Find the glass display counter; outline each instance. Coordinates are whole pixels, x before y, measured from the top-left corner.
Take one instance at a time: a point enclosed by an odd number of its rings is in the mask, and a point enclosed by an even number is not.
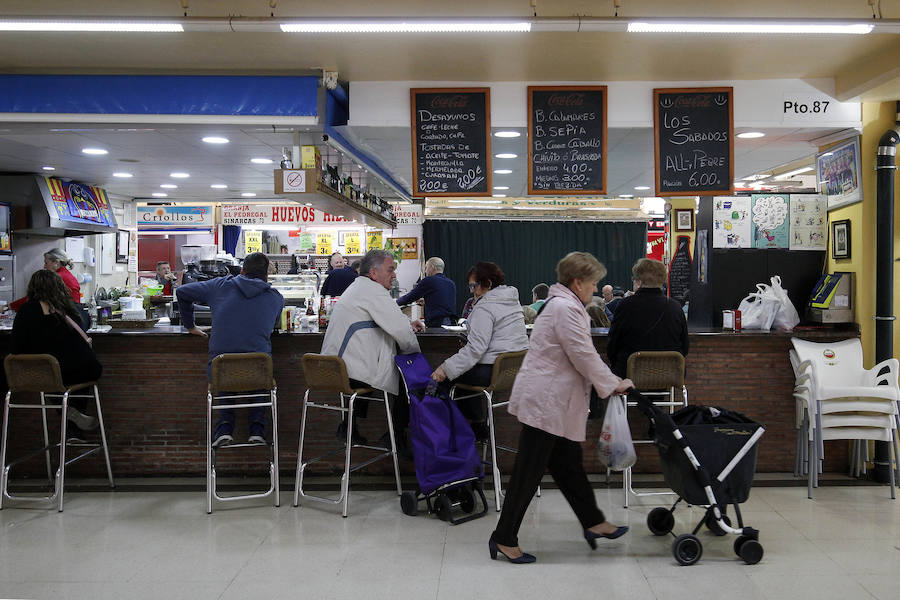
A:
[[[306,270],[296,274],[277,274],[269,275],[268,280],[274,289],[278,290],[285,299],[285,304],[289,306],[300,306],[306,304],[310,298],[316,298],[321,284],[321,276],[316,270]]]

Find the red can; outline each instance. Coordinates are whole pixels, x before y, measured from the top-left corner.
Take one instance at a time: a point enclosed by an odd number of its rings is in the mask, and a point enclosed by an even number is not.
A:
[[[740,331],[741,329],[741,311],[736,309],[735,311],[734,309],[734,330],[736,331]]]

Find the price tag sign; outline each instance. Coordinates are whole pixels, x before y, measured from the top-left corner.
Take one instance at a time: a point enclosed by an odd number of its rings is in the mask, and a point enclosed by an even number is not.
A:
[[[244,233],[245,241],[245,248],[246,254],[262,251],[262,233],[258,231],[248,231]]]
[[[379,230],[368,231],[367,238],[367,250],[378,249],[383,249],[383,232]]]
[[[327,233],[317,233],[316,238],[316,254],[321,255],[330,255],[332,252],[332,238],[331,234],[326,232]]]
[[[347,254],[361,254],[360,237],[359,232],[347,232],[345,235],[345,250]]]

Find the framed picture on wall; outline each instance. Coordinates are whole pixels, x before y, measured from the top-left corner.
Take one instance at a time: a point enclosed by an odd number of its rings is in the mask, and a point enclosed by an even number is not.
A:
[[[832,259],[847,259],[851,258],[851,229],[849,220],[841,220],[832,222]]]
[[[694,209],[675,209],[675,231],[693,231],[694,227]]]
[[[116,263],[128,263],[128,259],[130,246],[130,232],[126,230],[118,230],[116,236]]]
[[[829,149],[817,155],[816,161],[817,173],[821,193],[827,196],[827,209],[829,210],[862,201],[862,195],[860,173],[859,137]]]

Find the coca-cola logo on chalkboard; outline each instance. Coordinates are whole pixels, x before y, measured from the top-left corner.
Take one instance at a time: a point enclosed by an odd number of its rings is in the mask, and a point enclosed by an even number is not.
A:
[[[675,108],[702,108],[711,106],[711,95],[695,95],[693,96],[679,96],[675,101]]]
[[[568,94],[552,94],[547,102],[548,106],[553,107],[563,107],[584,106],[584,93],[570,93]]]
[[[469,97],[465,95],[454,95],[452,96],[437,96],[432,99],[431,104],[431,108],[464,108],[468,106]]]

